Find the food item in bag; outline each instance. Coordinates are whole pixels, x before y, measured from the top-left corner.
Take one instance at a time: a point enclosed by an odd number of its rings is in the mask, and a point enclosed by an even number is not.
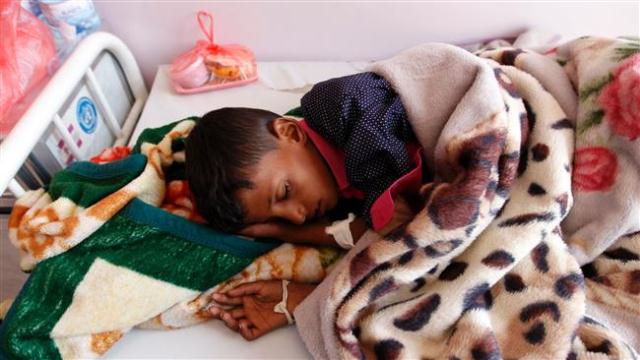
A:
[[[236,64],[234,60],[232,59],[210,54],[205,57],[204,62],[206,66],[210,73],[217,77],[224,79],[234,80],[240,77],[240,66]]]
[[[190,89],[204,86],[210,79],[211,75],[205,63],[204,58],[199,51],[191,51],[184,54],[175,60],[172,65],[170,71],[171,78],[174,84],[186,89]]]
[[[223,88],[245,84],[257,80],[257,69],[255,57],[252,51],[244,46],[235,44],[227,45],[218,45],[213,42],[213,19],[211,13],[200,11],[197,16],[200,27],[209,41],[199,40],[194,48],[175,59],[170,69],[170,76],[175,90],[180,93],[192,93]],[[208,31],[204,24],[204,20],[209,20],[209,27]]]

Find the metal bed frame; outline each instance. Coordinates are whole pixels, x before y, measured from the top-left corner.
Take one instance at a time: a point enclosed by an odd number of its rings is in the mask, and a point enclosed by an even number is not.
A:
[[[97,32],[90,35],[79,43],[77,47],[53,76],[7,136],[0,144],[0,195],[7,189],[19,198],[26,190],[14,178],[21,167],[40,139],[53,123],[61,135],[67,147],[77,160],[85,160],[75,142],[67,131],[59,113],[61,108],[73,93],[79,83],[84,82],[97,105],[108,129],[115,137],[114,146],[125,145],[131,136],[148,96],[147,90],[137,63],[132,53],[122,41],[114,35],[104,32]],[[92,64],[105,52],[112,54],[122,70],[126,81],[133,97],[133,103],[122,125],[118,122],[92,69]]]

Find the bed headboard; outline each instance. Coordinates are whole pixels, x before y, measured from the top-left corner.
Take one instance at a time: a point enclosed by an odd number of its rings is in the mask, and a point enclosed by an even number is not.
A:
[[[85,160],[106,146],[126,144],[140,115],[148,95],[140,70],[132,53],[120,39],[110,33],[98,32],[89,36],[80,43],[48,82],[12,130],[0,144],[0,153],[2,157],[2,171],[0,175],[0,195],[7,188],[18,197],[24,192],[24,185],[14,178],[29,158],[36,166],[54,172],[73,160]]]

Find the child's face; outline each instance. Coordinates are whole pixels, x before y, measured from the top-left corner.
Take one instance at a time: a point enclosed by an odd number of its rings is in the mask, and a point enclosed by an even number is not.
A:
[[[245,224],[250,224],[274,221],[286,221],[296,224],[302,224],[309,220],[320,217],[327,211],[336,206],[338,199],[338,189],[335,180],[326,163],[307,137],[305,132],[297,125],[295,120],[281,118],[274,121],[274,128],[277,139],[277,148],[267,153],[251,171],[250,179],[254,184],[254,188],[238,190],[237,196],[246,210]]]

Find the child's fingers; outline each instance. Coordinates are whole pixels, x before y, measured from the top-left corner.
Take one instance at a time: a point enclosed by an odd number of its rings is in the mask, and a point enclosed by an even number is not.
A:
[[[223,310],[214,305],[210,305],[206,310],[214,317],[219,317],[219,316],[222,311]]]
[[[240,307],[229,310],[228,312],[233,318],[237,320],[246,317],[244,308]]]
[[[206,308],[207,312],[214,317],[219,318],[224,314],[227,313],[231,315],[234,319],[237,319],[245,317],[245,311],[242,307],[238,307],[227,310],[226,310],[214,305],[212,305]]]
[[[225,294],[218,293],[214,293],[212,296],[213,300],[221,304],[230,305],[238,305],[242,304],[242,298],[240,297],[234,297],[234,295],[230,296]]]
[[[269,222],[267,223],[261,223],[250,225],[240,230],[239,234],[250,237],[279,237],[283,232],[283,225],[278,223]]]
[[[236,297],[241,301],[238,303],[242,303],[242,296],[255,294],[259,292],[262,284],[258,282],[248,283],[242,284],[237,287],[233,289],[229,290],[227,294],[232,297]]]
[[[253,226],[249,226],[245,228],[240,230],[237,234],[245,236],[250,237],[258,237],[259,232],[260,233],[259,229]]]
[[[252,327],[254,327],[253,325],[248,319],[244,318],[239,320],[238,321],[239,331],[241,332],[244,330],[246,330]]]
[[[238,331],[238,321],[235,319],[233,317],[230,313],[225,311],[226,312],[222,312],[220,316],[221,320],[225,323],[227,327],[231,329],[231,330]]]
[[[239,331],[240,333],[246,340],[251,341],[255,339],[261,335],[258,335],[258,329],[252,326],[252,324],[247,321],[245,319],[240,321]]]
[[[250,326],[244,330],[245,334],[244,332],[243,334],[243,328],[239,328],[239,330],[238,330],[245,339],[251,341],[256,339],[262,336],[272,330],[274,329],[270,328],[265,328],[261,329],[256,327]]]
[[[255,224],[246,227],[240,230],[238,234],[250,237],[258,237],[262,236],[266,233],[271,230],[269,227],[263,226],[266,224]]]

